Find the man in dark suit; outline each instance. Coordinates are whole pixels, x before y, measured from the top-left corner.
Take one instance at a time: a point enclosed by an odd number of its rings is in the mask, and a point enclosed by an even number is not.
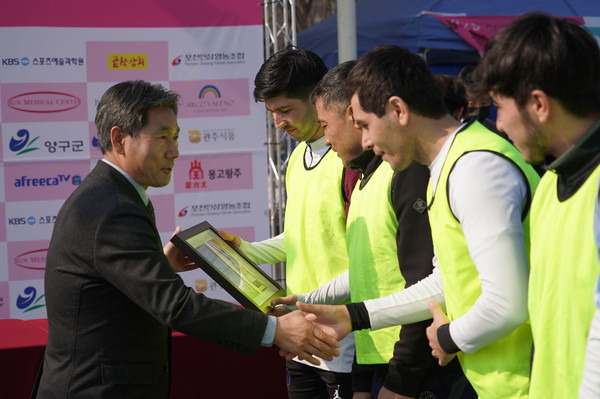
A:
[[[129,81],[112,86],[102,97],[97,108],[96,122],[103,158],[67,200],[58,214],[47,256],[45,286],[49,328],[49,335],[37,398],[169,398],[169,350],[170,328],[248,355],[252,354],[261,346],[277,345],[285,351],[296,353],[312,362],[319,363],[311,355],[332,359],[338,343],[317,329],[298,312],[277,319],[221,301],[209,299],[187,287],[175,273],[192,267],[180,251],[169,243],[163,250],[155,224],[152,206],[145,191],[148,186],[161,187],[169,183],[174,162],[178,155],[177,94],[160,86],[141,81]]]

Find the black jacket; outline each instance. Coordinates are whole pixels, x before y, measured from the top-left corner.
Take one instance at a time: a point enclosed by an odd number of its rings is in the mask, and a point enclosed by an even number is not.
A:
[[[37,398],[169,398],[169,350],[170,328],[248,355],[253,354],[259,347],[267,322],[265,315],[221,301],[209,299],[185,286],[180,277],[173,272],[164,254],[153,217],[145,207],[137,191],[118,171],[101,160],[65,203],[58,215],[48,252],[45,279],[45,288],[49,327],[49,336]]]

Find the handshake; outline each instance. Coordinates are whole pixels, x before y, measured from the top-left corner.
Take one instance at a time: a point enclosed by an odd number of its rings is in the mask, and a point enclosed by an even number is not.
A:
[[[271,303],[273,307],[269,314],[277,317],[277,325],[274,342],[280,349],[279,354],[289,360],[297,355],[299,359],[307,361],[315,365],[321,364],[318,358],[326,360],[332,360],[334,356],[339,356],[339,341],[351,332],[351,323],[349,314],[345,305],[314,305],[297,302],[297,295],[290,295],[274,299]],[[299,309],[293,312],[287,307],[281,305],[296,305]]]
[[[326,360],[332,360],[334,356],[339,356],[339,341],[351,332],[351,326],[350,317],[346,307],[342,305],[314,305],[297,302],[297,295],[287,295],[289,296],[276,298],[271,301],[272,308],[269,314],[277,317],[277,324],[273,343],[280,348],[279,354],[289,360],[296,356],[300,359],[315,365],[321,364],[318,358]],[[218,230],[219,235],[235,247],[240,247],[241,243],[240,237],[222,230]],[[291,306],[296,305],[299,310],[293,312],[286,305]]]

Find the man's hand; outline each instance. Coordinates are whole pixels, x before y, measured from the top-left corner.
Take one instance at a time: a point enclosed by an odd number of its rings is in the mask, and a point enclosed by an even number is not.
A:
[[[293,306],[295,305],[299,297],[295,294],[290,294],[290,295],[282,297],[278,297],[271,300],[271,306],[275,306],[281,304]]]
[[[218,234],[219,234],[221,238],[235,246],[239,248],[241,244],[241,240],[240,237],[233,234],[229,233],[224,230],[218,230]]]
[[[389,390],[384,387],[383,386],[379,392],[377,399],[414,399],[414,397],[411,397],[398,394],[393,392]]]
[[[450,321],[437,302],[429,302],[429,308],[433,316],[433,323],[426,329],[426,333],[429,340],[430,347],[432,348],[432,355],[436,358],[438,358],[438,363],[441,367],[447,365],[457,354],[447,354],[440,345],[437,337],[437,333],[440,326],[446,324],[450,323]]]
[[[345,305],[315,305],[298,302],[295,304],[300,310],[306,313],[306,318],[315,324],[319,328],[339,341],[342,339],[352,331],[352,327],[349,313]]]
[[[269,314],[279,317],[292,311],[293,308],[287,307],[290,306],[294,306],[297,301],[297,294],[290,294],[290,295],[283,297],[274,298],[270,303],[272,308],[269,312]],[[287,304],[288,306],[283,306]]]
[[[169,241],[164,247],[163,250],[164,254],[168,259],[172,269],[175,273],[180,272],[193,270],[199,267],[190,259],[181,252],[173,243]],[[180,226],[177,226],[172,236],[178,234],[181,230]]]
[[[319,365],[320,361],[313,356],[317,356],[326,360],[332,360],[334,356],[339,356],[339,343],[307,320],[302,312],[295,311],[277,318],[277,323],[274,340],[274,344],[280,348],[280,355],[285,357],[289,360],[296,355],[302,360],[306,360],[314,365]]]

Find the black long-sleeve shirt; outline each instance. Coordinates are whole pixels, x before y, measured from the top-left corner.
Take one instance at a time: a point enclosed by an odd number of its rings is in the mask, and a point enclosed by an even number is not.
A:
[[[397,254],[401,273],[406,282],[405,287],[409,287],[432,273],[433,246],[427,212],[426,191],[429,178],[429,170],[425,166],[414,163],[405,170],[394,173],[391,186],[391,200],[398,222],[398,228],[396,234]],[[433,362],[425,330],[431,323],[431,319],[421,322],[403,325],[400,334],[399,339],[395,345],[393,356],[389,363],[388,372],[384,385],[389,390],[407,396],[414,396],[427,370]],[[366,185],[372,175],[382,162],[381,157],[376,155],[370,150],[351,162],[351,166],[362,170],[362,178],[358,182],[359,188]],[[365,308],[363,315],[366,319],[365,328],[370,328]]]

